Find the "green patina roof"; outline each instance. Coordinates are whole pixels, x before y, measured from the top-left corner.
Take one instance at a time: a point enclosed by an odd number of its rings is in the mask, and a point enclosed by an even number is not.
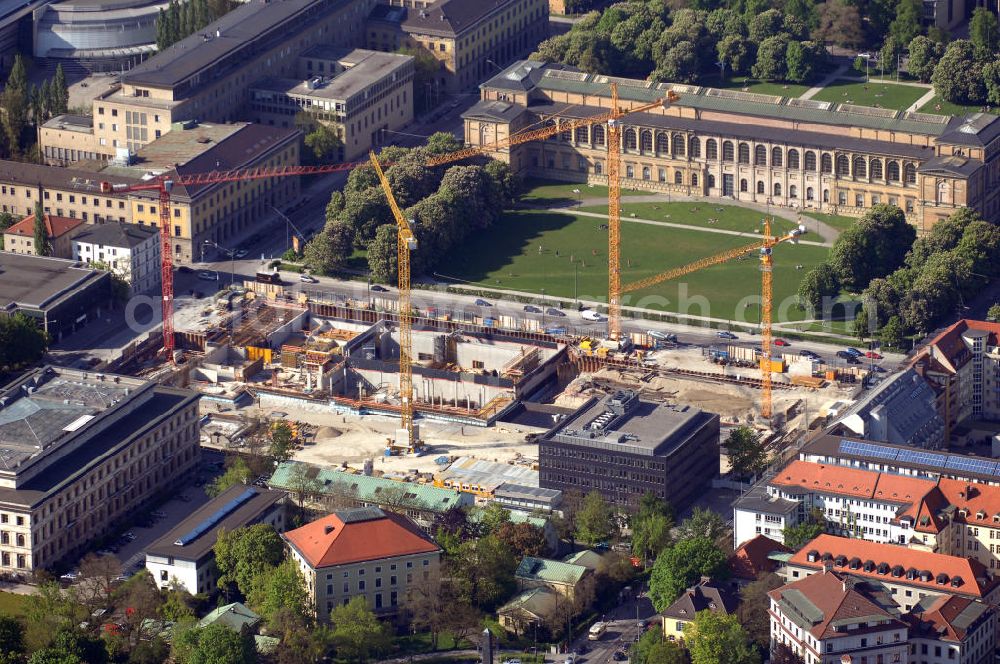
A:
[[[544,529],[548,523],[547,519],[541,517],[533,516],[525,512],[517,510],[507,510],[509,517],[510,523],[528,523],[541,529]],[[482,510],[473,510],[469,516],[470,521],[478,523],[482,519],[483,515]]]
[[[547,614],[556,600],[556,592],[544,587],[536,587],[521,592],[497,610],[499,614],[508,614],[517,611],[523,611],[537,618],[541,617]]]
[[[206,627],[213,624],[220,623],[235,631],[239,631],[245,626],[253,627],[261,620],[260,616],[240,602],[236,602],[216,608],[198,622],[199,627]]]
[[[314,481],[320,492],[334,494],[350,494],[360,501],[376,504],[380,502],[382,492],[399,492],[404,490],[407,503],[433,511],[444,511],[471,501],[459,491],[422,484],[401,482],[393,480],[352,474],[294,461],[280,463],[268,482],[269,487],[295,491],[293,471],[297,466],[307,466],[307,476]]]
[[[588,570],[586,567],[553,560],[525,556],[517,569],[515,576],[522,579],[535,580],[551,583],[571,584],[575,585]]]

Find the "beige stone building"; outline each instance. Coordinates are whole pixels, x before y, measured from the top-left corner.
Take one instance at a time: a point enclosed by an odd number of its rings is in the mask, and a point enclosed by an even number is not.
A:
[[[302,573],[319,621],[327,621],[334,606],[345,605],[356,596],[365,597],[369,607],[381,616],[393,616],[405,605],[410,594],[418,586],[426,587],[437,582],[440,566],[441,548],[406,517],[372,507],[364,507],[339,511],[283,534],[291,555]]]
[[[268,77],[251,84],[248,118],[262,124],[288,128],[296,126],[296,116],[304,112],[314,121],[328,125],[336,131],[343,143],[341,150],[330,161],[353,160],[366,155],[369,150],[396,138],[391,134],[406,127],[413,120],[413,93],[414,59],[410,56],[357,49],[350,50],[320,45],[307,50],[299,59],[298,78]]]
[[[196,467],[199,457],[198,394],[134,378],[50,367],[33,370],[0,392],[0,507],[0,572],[25,576],[36,570],[50,568],[65,557],[80,555],[94,539],[108,533],[112,527],[158,493],[170,489]]]
[[[402,47],[424,51],[433,55],[440,63],[440,72],[425,92],[434,100],[441,94],[471,89],[488,76],[516,58],[531,52],[539,42],[547,37],[549,8],[547,0],[440,0],[432,3],[406,1],[405,6],[379,5],[372,13],[367,25],[367,47],[378,50],[394,51]]]
[[[99,182],[106,179],[114,184],[130,184],[136,182],[135,178],[99,174],[93,171],[55,167],[28,163],[0,160],[0,210],[18,216],[33,215],[35,203],[41,199],[46,214],[72,218],[94,223],[105,221],[131,222],[131,208],[124,194],[100,194]]]
[[[78,219],[69,218],[50,215],[43,215],[44,222],[49,242],[48,253],[41,254],[61,258],[70,258],[73,254],[71,241],[85,229],[84,222]],[[4,250],[19,254],[40,255],[34,239],[35,215],[29,215],[4,231]]]
[[[45,163],[50,165],[67,166],[78,161],[107,159],[108,152],[99,149],[93,129],[93,118],[89,116],[70,114],[65,114],[54,117],[41,125],[38,130],[38,141]]]
[[[560,65],[521,61],[481,85],[481,101],[465,114],[465,141],[471,145],[488,144],[531,125],[602,115],[610,106],[610,83],[615,82],[625,108],[663,99],[671,89],[681,98],[666,108],[625,117],[622,122],[621,174],[628,187],[860,217],[878,202],[898,205],[921,233],[963,206],[974,208],[988,219],[1000,221],[1000,118],[981,112],[965,117],[949,117],[681,85],[662,84],[588,74]],[[517,172],[571,181],[606,183],[607,129],[604,121],[499,153]]]

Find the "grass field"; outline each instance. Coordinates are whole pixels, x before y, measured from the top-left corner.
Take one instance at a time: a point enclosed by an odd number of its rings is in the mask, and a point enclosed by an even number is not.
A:
[[[855,82],[838,80],[827,86],[813,97],[814,100],[841,103],[847,103],[864,106],[877,106],[885,108],[900,110],[904,109],[916,102],[927,90],[919,87],[891,84]]]
[[[858,218],[838,215],[810,212],[802,214],[803,218],[817,219],[841,231],[846,230],[854,225],[858,220]],[[809,231],[811,226],[807,221],[803,221]]]
[[[775,83],[759,81],[755,81],[743,75],[730,76],[721,81],[718,77],[708,77],[704,82],[705,86],[727,89],[734,89],[753,93],[791,97],[799,97],[808,90],[811,86],[787,83]]]
[[[633,215],[638,219],[642,219],[689,225],[695,227],[752,232],[762,228],[761,223],[764,213],[749,208],[700,202],[629,203],[625,201],[622,206],[621,218],[625,221]],[[793,222],[780,218],[775,218],[771,228],[774,232],[791,230],[794,226]],[[604,206],[582,206],[581,211],[607,214],[608,207]]]
[[[575,203],[582,197],[595,197],[608,198],[608,187],[601,185],[592,185],[584,183],[571,183],[530,178],[524,181],[524,193],[521,197],[521,201],[526,204],[539,206],[544,205],[555,207],[569,205]],[[647,195],[652,192],[632,190],[621,187],[621,196],[640,195]],[[580,194],[573,193],[574,189],[580,190]]]
[[[918,110],[919,112],[932,114],[945,115],[964,115],[972,113],[980,112],[982,106],[977,104],[971,105],[961,105],[951,103],[936,96]]]
[[[24,614],[27,601],[27,597],[23,595],[7,592],[0,591],[0,616],[19,616]]]
[[[600,219],[542,211],[516,211],[507,213],[492,229],[478,234],[442,262],[441,276],[452,277],[485,286],[538,293],[544,288],[547,295],[574,298],[574,281],[578,284],[576,295],[581,299],[600,301],[607,298],[607,236]],[[758,295],[760,286],[759,265],[755,254],[691,274],[680,281],[669,282],[623,297],[623,304],[670,311],[682,309],[691,314],[730,319],[741,317],[736,306],[743,297]],[[748,243],[748,238],[626,222],[622,229],[622,280],[624,284]],[[802,275],[826,258],[826,247],[788,245],[776,249],[774,273],[775,321],[799,320],[803,315],[794,307],[780,306],[783,300],[794,294]],[[683,297],[704,299],[707,306],[677,306]],[[748,320],[757,314],[746,314]]]

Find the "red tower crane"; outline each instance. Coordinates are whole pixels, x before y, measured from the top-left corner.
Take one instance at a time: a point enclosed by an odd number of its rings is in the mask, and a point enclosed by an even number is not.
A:
[[[175,347],[173,321],[173,255],[170,230],[170,195],[174,185],[201,186],[222,183],[281,177],[326,174],[351,170],[360,164],[351,162],[328,165],[240,169],[185,175],[162,175],[148,181],[131,185],[115,184],[104,181],[100,183],[100,191],[105,194],[150,191],[158,191],[159,205],[159,225],[161,244],[162,315],[163,325],[163,347],[168,357],[172,356]]]

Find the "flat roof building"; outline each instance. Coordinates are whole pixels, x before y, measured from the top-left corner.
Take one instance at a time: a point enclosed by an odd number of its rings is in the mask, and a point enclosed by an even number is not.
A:
[[[539,439],[540,487],[585,493],[597,490],[612,504],[625,505],[635,503],[647,490],[681,510],[719,474],[719,416],[686,406],[672,406],[640,401],[636,392],[620,391],[602,398],[592,397],[572,415],[565,418]]]
[[[77,263],[64,259],[0,252],[0,314],[12,315],[20,313],[31,318],[55,340],[78,329],[92,316],[99,316],[101,309],[112,305],[112,286],[110,273],[82,267]]]
[[[167,588],[176,580],[184,590],[192,594],[210,593],[216,588],[218,576],[213,549],[221,529],[228,531],[261,523],[268,524],[279,532],[284,530],[284,508],[280,501],[285,497],[285,493],[237,483],[202,506],[145,549],[146,567],[159,587]]]
[[[114,525],[157,494],[173,488],[195,468],[199,457],[198,394],[136,378],[45,366],[0,389],[0,572],[23,575],[52,566],[67,556],[81,554],[93,539],[109,532]]]

